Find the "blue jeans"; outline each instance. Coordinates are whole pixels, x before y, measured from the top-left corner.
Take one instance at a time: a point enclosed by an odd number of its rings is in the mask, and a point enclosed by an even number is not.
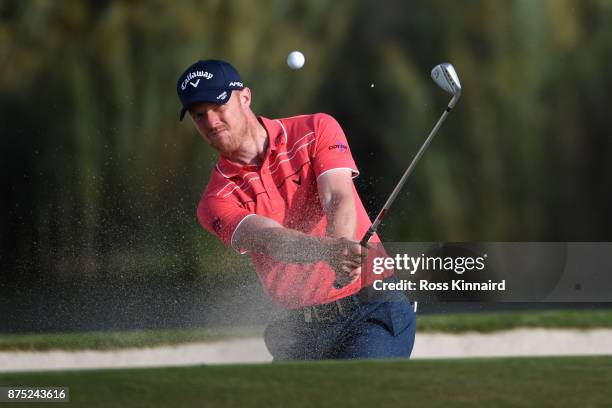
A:
[[[361,303],[355,299],[356,306],[340,319],[334,322],[306,322],[301,314],[295,312],[267,326],[264,337],[268,349],[276,361],[289,360],[353,359],[376,358],[409,358],[414,344],[416,325],[416,315],[411,304],[401,292],[389,300]]]

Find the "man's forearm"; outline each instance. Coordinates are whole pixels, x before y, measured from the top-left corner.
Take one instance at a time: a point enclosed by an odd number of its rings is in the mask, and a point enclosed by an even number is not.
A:
[[[342,237],[353,240],[357,238],[355,237],[356,227],[356,211],[353,199],[345,196],[338,198],[333,198],[324,210],[325,210],[328,219],[327,234],[328,236],[337,238]]]
[[[277,227],[264,228],[259,230],[256,239],[253,243],[253,250],[257,252],[267,254],[281,261],[292,263],[316,263],[327,258],[329,249],[329,238],[308,235],[298,231],[279,226]]]

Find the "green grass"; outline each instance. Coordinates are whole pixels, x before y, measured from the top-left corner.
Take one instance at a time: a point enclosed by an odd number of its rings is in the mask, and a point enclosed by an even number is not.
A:
[[[612,310],[598,310],[580,311],[555,310],[551,311],[489,313],[436,315],[420,316],[417,323],[418,332],[439,332],[458,333],[473,331],[484,333],[519,328],[579,329],[612,328]]]
[[[121,331],[111,332],[85,332],[45,334],[18,334],[0,335],[0,351],[29,350],[51,350],[55,349],[74,350],[92,349],[101,350],[124,348],[138,348],[194,342],[207,342],[232,338],[243,338],[263,335],[263,328],[255,327],[244,327],[241,328],[205,329],[158,330]]]
[[[47,350],[56,349],[73,350],[92,349],[103,350],[134,347],[147,347],[194,342],[204,342],[230,338],[262,336],[263,328],[259,327],[241,328],[207,329],[169,330],[150,330],[122,332],[93,332],[46,334],[28,334],[0,335],[0,351],[17,350]],[[459,333],[473,331],[485,333],[522,327],[590,329],[595,328],[612,328],[612,310],[593,310],[589,311],[564,311],[518,312],[436,315],[419,316],[417,326],[418,333],[433,332]]]
[[[612,357],[567,357],[563,358],[522,358],[447,360],[306,362],[281,364],[112,370],[50,372],[11,374],[0,374],[0,384],[7,386],[70,386],[71,407],[267,407],[389,407],[404,406],[427,407],[465,407],[484,406],[507,407],[602,407],[612,405]]]

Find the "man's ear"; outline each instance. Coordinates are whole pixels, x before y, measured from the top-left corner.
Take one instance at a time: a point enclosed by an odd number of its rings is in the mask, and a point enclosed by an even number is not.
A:
[[[246,87],[239,92],[240,98],[240,103],[243,107],[248,108],[250,107],[251,101],[251,92],[250,88]]]

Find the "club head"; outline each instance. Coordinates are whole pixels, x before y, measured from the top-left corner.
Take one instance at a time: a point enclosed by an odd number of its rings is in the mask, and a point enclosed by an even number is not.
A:
[[[454,96],[459,96],[461,93],[461,85],[457,74],[453,66],[449,63],[441,63],[433,68],[431,75],[433,79],[441,88],[450,93]]]

